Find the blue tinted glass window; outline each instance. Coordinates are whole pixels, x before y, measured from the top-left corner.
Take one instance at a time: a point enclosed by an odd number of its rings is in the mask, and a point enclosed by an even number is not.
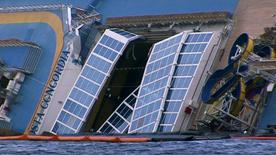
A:
[[[192,34],[193,37],[191,38],[191,42],[197,42],[200,35],[201,34]]]
[[[107,42],[108,38],[111,38],[105,35],[103,35],[102,40],[101,38],[100,43],[105,44]]]
[[[125,118],[127,118],[129,116],[132,111],[129,107],[124,104],[122,104],[118,109],[118,113]]]
[[[114,49],[114,50],[119,52],[122,48],[124,44],[121,42],[105,35],[104,35],[102,39],[101,38],[100,43],[113,49]]]
[[[78,125],[80,125],[81,120],[75,117],[64,111],[61,111],[61,113],[58,118],[59,121],[63,123],[72,128],[77,129],[78,127]]]
[[[91,66],[96,68],[97,69],[106,73],[108,72],[111,66],[112,65],[108,62],[96,56],[92,55],[88,60],[87,64]]]
[[[200,34],[198,39],[197,42],[204,42],[204,37],[205,39],[206,34],[202,33],[204,34]]]
[[[75,100],[79,102],[79,103],[84,105],[88,107],[89,107],[93,100],[93,97],[87,94],[82,91],[75,88],[74,87],[71,93],[70,92],[70,97]]]
[[[173,55],[167,56],[161,59],[148,64],[147,66],[146,73],[149,73],[159,69],[165,66],[171,65],[173,63],[175,56],[175,54],[171,54]]]
[[[199,52],[204,52],[207,45],[206,43],[204,44],[200,44]]]
[[[182,102],[183,101],[167,101],[165,102],[164,111],[167,112],[178,112],[180,109]]]
[[[134,119],[138,118],[142,116],[151,112],[156,111],[160,108],[161,99],[150,103],[146,106],[139,108],[136,109],[136,112],[134,116]]]
[[[71,129],[65,126],[58,122],[56,122],[52,130],[52,132],[56,133],[57,134],[70,134],[75,133],[74,130]]]
[[[95,49],[94,52],[101,56],[102,56],[112,61],[115,59],[118,54],[112,50],[105,47],[99,44],[98,44]]]
[[[188,88],[190,84],[192,78],[190,77],[186,77],[188,78],[173,78],[171,86],[171,88]]]
[[[178,76],[193,76],[195,72],[197,66],[195,65],[191,66],[177,66],[175,72],[175,74],[173,75]]]
[[[206,43],[203,43],[199,44],[185,44],[182,48],[180,53],[184,53],[197,52],[204,52],[205,49],[207,45]]]
[[[182,48],[180,53],[188,52],[192,52],[192,50],[194,46],[194,44],[185,44]]]
[[[161,123],[159,124],[173,124],[175,119],[176,119],[176,114],[164,114],[161,119]]]
[[[192,52],[199,52],[200,44],[194,44],[194,46],[192,50]]]
[[[105,77],[105,74],[102,73],[88,66],[85,66],[81,74],[82,75],[87,78],[91,80],[97,82],[95,83],[101,84],[103,81]]]
[[[105,125],[102,129],[101,131],[105,133],[113,133],[115,131],[109,124],[105,124]]]
[[[116,113],[112,115],[110,121],[111,124],[115,126],[116,123],[120,121],[121,121],[121,124],[123,122],[122,118],[120,118]]]
[[[124,121],[120,126],[119,124],[118,130],[122,133],[123,133],[128,125],[128,123]]]
[[[159,90],[154,92],[139,98],[140,102],[144,104],[143,105],[156,100],[161,98],[163,96],[164,90],[165,89],[161,89]],[[138,108],[138,105],[137,106]]]
[[[136,35],[129,32],[125,31],[121,29],[115,29],[117,28],[113,29],[110,29],[110,30],[123,36],[127,38],[130,38],[136,36]]]
[[[200,33],[202,34],[199,33],[197,34],[191,34],[189,35],[187,40],[186,41],[187,43],[192,42],[209,42],[210,39],[212,35],[212,33]]]
[[[159,125],[158,131],[161,132],[171,132],[172,128],[172,125],[165,125],[163,126],[162,124],[160,127]]]
[[[116,48],[118,44],[118,41],[116,40],[115,40],[111,43],[110,47],[113,49],[117,49]]]
[[[200,60],[201,56],[201,54],[186,54],[182,55],[179,55],[178,63],[181,64],[198,64]]]
[[[70,100],[67,100],[65,104],[64,109],[78,116],[78,117],[83,118],[85,113],[87,109],[74,102]]]
[[[213,33],[209,33],[207,34],[206,34],[204,38],[204,42],[209,42],[210,38],[211,40],[212,34]]]
[[[184,90],[169,90],[167,98],[167,100],[183,100],[186,93],[186,89],[182,89]]]
[[[89,81],[82,77],[79,77],[79,78],[76,83],[76,86],[81,89],[88,93],[94,95],[94,97],[97,93],[99,89],[99,86],[94,83]]]
[[[155,80],[160,79],[164,77],[169,75],[171,68],[171,66],[167,66],[167,67],[160,68],[160,70],[152,72],[153,73],[148,74],[145,76],[144,77],[143,85],[145,85],[153,81],[157,81]]]
[[[121,52],[121,48],[122,49],[124,44],[120,42],[119,41],[115,49],[115,50],[119,52],[120,50]]]
[[[157,90],[166,86],[167,82],[167,78],[163,78],[159,80],[155,82],[154,82],[142,87],[140,92],[140,96],[142,96],[146,94],[148,94],[155,91],[156,90]]]

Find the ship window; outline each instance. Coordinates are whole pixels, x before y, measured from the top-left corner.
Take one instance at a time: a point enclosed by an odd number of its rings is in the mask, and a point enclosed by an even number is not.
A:
[[[102,129],[101,131],[105,133],[114,133],[115,131],[116,130],[112,128],[109,124],[105,124]]]
[[[112,38],[105,35],[104,35],[100,41],[100,43],[109,47],[115,50],[115,51],[119,51],[117,52],[121,51],[122,48],[124,44],[123,43]]]
[[[171,125],[167,126],[168,125],[164,126],[159,126],[159,127],[158,131],[161,132],[171,132],[172,128],[172,126]]]
[[[164,108],[164,111],[167,112],[178,112],[180,108],[181,104],[182,101],[166,101]]]
[[[198,52],[202,52],[206,50],[205,49],[207,45],[208,44],[200,44],[200,47]]]
[[[212,34],[213,33],[208,33],[204,38],[203,42],[204,41],[205,42],[209,42],[210,38],[211,40]]]
[[[114,52],[114,51],[103,46],[99,44],[98,44],[95,49],[94,52],[99,55],[104,57],[112,61],[115,59],[118,54],[119,53]]]
[[[122,116],[127,119],[130,114],[132,111],[129,107],[124,104],[122,104],[118,109],[118,113]]]
[[[172,83],[171,87],[174,88],[188,88],[190,84],[192,78],[190,77],[186,77],[182,78],[174,78],[172,79]]]
[[[115,49],[117,50],[115,51],[121,51],[121,49],[122,49],[124,44],[120,42],[119,42]]]
[[[113,28],[114,29],[109,29],[112,31],[123,36],[127,38],[131,38],[137,35],[134,34],[126,31],[125,31],[121,29]]]
[[[88,66],[85,66],[81,74],[82,75],[87,78],[98,83],[99,84],[101,84],[103,81],[105,77],[105,74],[102,73]]]
[[[74,102],[70,100],[66,100],[68,101],[65,103],[64,109],[76,115],[81,118],[83,118],[85,113],[87,109]]]
[[[77,118],[62,110],[58,118],[59,121],[63,123],[72,128],[77,129],[80,124],[81,120]]]
[[[178,115],[176,113],[172,114],[169,114],[167,113],[162,116],[160,124],[173,124],[175,119],[176,119],[176,115]]]
[[[156,81],[145,86],[140,90],[140,96],[144,96],[144,95],[152,93],[160,88],[162,88],[166,86],[168,77],[169,76],[165,77]]]
[[[121,119],[117,114],[114,114],[111,116],[110,123],[117,128],[119,125],[123,123],[122,117]]]
[[[147,68],[146,70],[146,74],[150,74],[149,73],[157,70],[165,66],[171,65],[174,62],[175,54],[170,54],[172,55],[166,56],[158,60],[153,62],[149,62],[146,68]]]
[[[105,72],[103,73],[107,73],[108,72],[111,65],[110,63],[96,56],[92,55],[88,60],[87,64],[91,66],[97,68],[95,69],[100,69],[98,70]]]
[[[92,101],[93,101],[93,97],[85,93],[78,89],[74,88],[73,88],[72,92],[70,94],[70,98],[71,98],[77,101],[81,104],[87,106],[85,107],[89,107]]]
[[[199,43],[197,44],[185,44],[182,48],[180,53],[200,53],[204,52],[205,48],[207,45],[207,43]]]
[[[105,44],[106,44],[106,43],[109,38],[108,36],[104,35],[103,35],[100,41],[100,43]]]
[[[75,133],[75,131],[65,126],[58,122],[56,122],[52,130],[52,132],[56,133],[57,134],[64,134]]]
[[[150,103],[146,106],[142,107],[138,109],[137,108],[137,113],[135,113],[134,118],[135,119],[140,117],[152,111],[154,111],[158,110],[159,106],[160,100],[156,100],[158,101],[155,101],[151,103]]]
[[[198,66],[194,65],[192,66],[177,66],[175,72],[175,74],[173,75],[178,76],[193,76],[197,67]]]
[[[158,70],[149,74],[145,75],[143,83],[143,85],[149,84],[147,83],[154,81],[158,79],[162,79],[160,78],[165,77],[169,75],[171,66],[166,66],[168,67],[160,68],[160,70]]]
[[[179,90],[171,90],[169,91],[167,96],[167,100],[183,100],[187,90],[186,89],[183,89]]]
[[[79,77],[79,78],[76,84],[77,87],[80,88],[86,92],[95,96],[96,95],[99,88],[99,86],[94,83],[89,81],[82,77]]]
[[[178,64],[198,64],[200,60],[201,56],[201,54],[184,54],[182,55],[183,54],[179,55]]]
[[[132,95],[128,98],[127,98],[125,102],[131,106],[132,107],[134,107],[136,101],[136,97]]]
[[[145,96],[138,98],[138,100],[140,100],[141,105],[138,105],[137,103],[136,108],[137,108],[143,105],[145,105],[162,97],[164,92],[164,89],[161,89],[153,93],[145,95]]]

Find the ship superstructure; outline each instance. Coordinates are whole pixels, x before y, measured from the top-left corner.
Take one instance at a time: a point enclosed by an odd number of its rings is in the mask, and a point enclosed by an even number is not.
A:
[[[83,67],[83,68],[75,83],[68,96],[63,107],[56,120],[51,130],[54,134],[64,134],[75,133],[79,132],[82,126],[83,122],[85,122],[90,109],[92,108],[98,97],[102,89],[109,77],[116,63],[126,48],[128,43],[136,39],[140,38],[140,36],[128,32],[120,29],[107,29],[97,43],[91,53]]]
[[[198,106],[195,102],[198,100],[201,89],[197,89],[198,81],[204,81],[208,74],[206,70],[210,70],[211,64],[207,64],[215,60],[217,53],[213,46],[218,44],[219,40],[219,33],[215,32],[192,32],[186,31],[159,42],[154,45],[147,63],[141,85],[130,96],[126,98],[114,113],[100,129],[99,132],[110,133],[122,133],[127,131],[119,129],[128,127],[128,133],[143,133],[166,132],[175,132],[189,128],[193,118],[194,117],[193,112]],[[133,114],[130,120],[130,114]],[[114,128],[111,130],[108,128]]]
[[[99,21],[100,15],[92,7],[92,11],[88,11],[81,9],[76,9],[69,6],[60,6],[66,13],[67,18],[63,18],[68,25],[68,31],[64,33],[63,48],[59,59],[56,59],[56,68],[54,68],[38,104],[36,108],[35,112],[26,129],[26,133],[36,134],[40,134],[47,131],[56,134],[67,134],[78,133],[84,131],[98,131],[104,123],[112,114],[119,107],[118,105],[123,99],[118,98],[112,109],[107,107],[115,101],[109,95],[114,94],[115,90],[110,91],[110,87],[114,81],[122,81],[127,78],[126,73],[122,74],[121,80],[115,77],[120,72],[116,70],[116,62],[120,62],[117,65],[124,67],[136,61],[138,66],[139,64],[135,57],[138,50],[134,49],[135,47],[146,46],[140,59],[149,60],[143,69],[138,72],[142,76],[135,81],[136,85],[141,85],[138,93],[136,102],[132,104],[133,112],[128,116],[129,122],[123,132],[140,132],[133,129],[153,124],[154,128],[142,132],[169,132],[180,131],[182,127],[183,117],[183,109],[194,111],[198,105],[194,105],[200,93],[200,89],[189,91],[188,87],[193,79],[200,81],[200,79],[194,78],[196,70],[207,76],[207,70],[211,69],[212,63],[207,64],[207,60],[201,59],[202,53],[209,57],[215,62],[218,57],[217,52],[222,46],[227,39],[228,31],[231,30],[227,27],[230,14],[221,12],[209,14],[217,19],[208,18],[201,22],[201,15],[205,16],[205,13],[191,14],[193,18],[188,15],[159,16],[145,17],[129,17],[129,21],[124,19],[120,25],[116,25],[116,21],[122,19],[118,18],[107,19],[111,28],[107,29],[103,26],[96,26],[96,32],[93,27],[89,33],[81,36],[87,36],[87,41],[92,41],[81,48],[81,42],[79,33],[83,33],[88,28],[84,25],[93,25]],[[127,97],[135,88],[127,89],[123,87],[120,91],[122,96]],[[143,116],[152,117],[146,113],[153,114],[157,114],[150,119],[151,123],[141,122]],[[141,22],[136,22],[137,25],[143,24],[143,26],[136,27],[129,26],[135,18],[141,18]],[[132,54],[133,60],[123,64],[122,54],[125,58]],[[192,99],[184,100],[185,93],[197,95]],[[203,71],[197,69],[202,60],[202,66],[207,65],[207,69]],[[145,97],[154,99],[156,91],[161,93],[155,100],[144,100]],[[192,71],[189,74],[181,73],[183,69]],[[90,56],[84,56],[80,51],[88,52]],[[195,19],[193,23],[188,21],[186,17]],[[208,27],[211,21],[218,24]],[[93,46],[91,50],[86,49],[87,45]],[[163,82],[164,86],[159,85],[159,81]],[[159,21],[153,23],[153,19],[158,19]],[[66,79],[65,82],[60,82],[60,79]],[[107,95],[110,101],[103,98]],[[52,8],[60,9],[57,5]],[[172,20],[178,18],[176,23]],[[142,37],[139,41],[132,42]],[[131,43],[130,47],[126,48],[129,43]],[[190,62],[190,57],[195,60]],[[162,73],[162,79],[158,78]],[[42,8],[47,10],[47,6]],[[102,35],[99,31],[104,31]],[[142,75],[145,68],[144,77]],[[182,84],[182,80],[187,81]],[[152,45],[153,49],[148,48]],[[101,112],[106,113],[102,116]],[[185,49],[186,46],[191,49]],[[113,122],[118,120],[109,120]],[[159,23],[165,24],[160,26]],[[147,31],[142,27],[146,27]],[[206,17],[209,16],[207,12]]]
[[[212,0],[207,4],[212,3],[212,7],[205,6],[206,2],[196,3],[191,0],[177,1],[165,1],[159,4],[154,4],[145,0],[127,3],[123,0],[111,1],[92,0],[88,2],[62,1],[58,4],[51,1],[35,2],[27,0],[20,2],[11,2],[3,1],[0,10],[0,65],[1,70],[0,111],[0,127],[4,130],[28,134],[38,134],[49,133],[58,135],[87,133],[108,134],[165,133],[176,133],[191,130],[254,131],[259,127],[273,126],[271,110],[265,110],[266,102],[273,109],[274,70],[275,46],[267,32],[261,36],[256,35],[252,38],[249,33],[243,33],[237,38],[237,27],[242,26],[236,23],[237,16],[234,11],[238,1],[227,2],[228,5]],[[274,33],[275,25],[265,30]],[[259,95],[268,96],[268,101],[262,100]],[[263,114],[263,111],[269,111],[269,114]]]

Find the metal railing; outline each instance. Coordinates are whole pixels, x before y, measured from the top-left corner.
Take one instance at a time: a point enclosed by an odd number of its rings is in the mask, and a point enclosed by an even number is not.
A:
[[[13,12],[30,11],[37,11],[48,10],[60,8],[72,7],[71,5],[57,4],[51,4],[49,5],[34,5],[18,6],[14,6],[4,7],[0,7],[0,12]]]

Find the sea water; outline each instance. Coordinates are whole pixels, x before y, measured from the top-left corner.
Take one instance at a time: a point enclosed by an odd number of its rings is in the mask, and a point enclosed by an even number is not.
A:
[[[219,154],[238,154],[242,155],[249,154],[247,155],[258,154],[276,154],[276,141],[267,141],[245,140],[218,140],[192,141],[170,142],[158,142],[136,143],[116,143],[94,142],[58,142],[28,141],[0,141],[0,154],[7,154],[11,155],[20,154],[60,154],[64,155],[75,154],[81,155],[92,154],[136,154],[140,155],[145,154],[180,154],[187,155],[191,154],[196,155]]]

